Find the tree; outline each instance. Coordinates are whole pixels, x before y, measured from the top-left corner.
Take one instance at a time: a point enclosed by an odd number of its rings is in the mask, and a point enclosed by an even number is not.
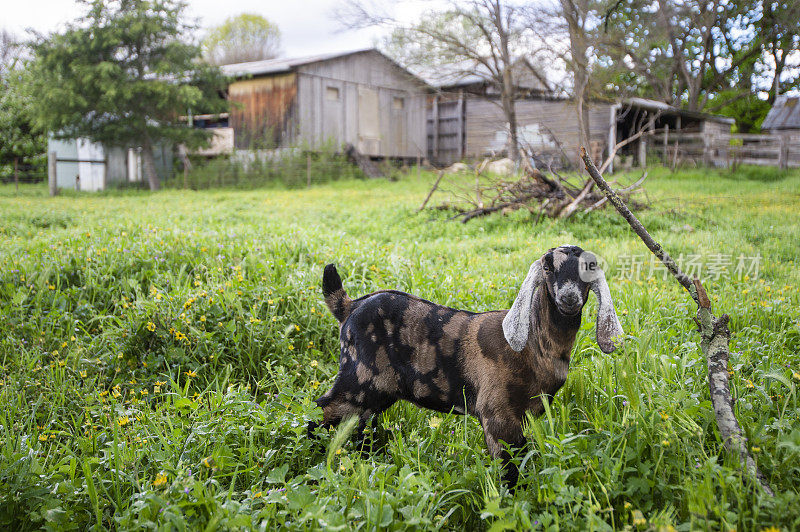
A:
[[[203,41],[204,55],[211,64],[221,65],[270,59],[277,57],[280,51],[281,34],[278,26],[259,15],[245,13],[234,17],[230,17],[222,24],[211,30]]]
[[[44,154],[46,139],[40,130],[35,127],[31,113],[31,104],[32,98],[21,82],[21,72],[17,67],[20,56],[20,43],[9,33],[3,30],[0,34],[0,167],[14,165]]]
[[[734,99],[746,98],[753,90],[754,65],[762,55],[764,38],[767,30],[760,22],[763,18],[759,0],[642,0],[632,0],[625,2],[615,2],[605,15],[598,37],[599,54],[619,76],[614,84],[617,90],[632,87],[640,94],[695,111],[721,109]]]
[[[762,60],[763,70],[772,74],[768,92],[768,104],[773,104],[776,97],[786,90],[796,87],[800,82],[800,4],[795,0],[782,0],[778,1],[764,0],[761,7],[763,15],[758,27],[763,37],[765,52]],[[784,80],[784,74],[790,74],[789,79]]]
[[[589,136],[588,113],[585,112],[585,108],[591,72],[590,67],[590,50],[592,46],[592,38],[589,31],[592,24],[592,11],[591,6],[592,0],[560,0],[561,16],[566,24],[569,41],[569,57],[567,63],[572,73],[573,83],[573,93],[575,102],[577,122],[579,126],[579,140],[580,146],[589,146]]]
[[[346,9],[339,11],[338,18],[349,28],[359,28],[378,25],[392,29],[387,52],[395,52],[395,59],[411,70],[430,70],[432,66],[456,78],[461,74],[477,75],[486,80],[500,94],[500,103],[508,128],[507,150],[509,158],[519,162],[519,145],[515,102],[517,98],[513,67],[521,54],[531,49],[526,40],[529,33],[523,21],[522,8],[513,3],[497,0],[473,0],[450,3],[446,11],[426,13],[416,24],[403,24],[397,19],[368,7],[358,0],[352,0]]]
[[[201,53],[200,47],[182,40],[182,36],[193,28],[182,20],[184,4],[177,0],[88,0],[88,14],[72,24],[62,33],[36,39],[32,44],[34,57],[27,66],[26,78],[30,93],[37,95],[32,105],[35,124],[59,138],[88,138],[95,142],[119,146],[141,145],[144,172],[153,191],[160,187],[153,154],[153,146],[160,143],[184,143],[191,148],[208,142],[209,133],[192,127],[180,118],[187,112],[219,112],[228,107],[220,95],[225,83],[218,69],[198,61]]]

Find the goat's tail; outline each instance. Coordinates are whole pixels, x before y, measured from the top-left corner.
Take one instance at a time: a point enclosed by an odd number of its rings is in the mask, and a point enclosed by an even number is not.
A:
[[[326,304],[333,315],[340,323],[344,322],[351,312],[352,305],[352,301],[344,290],[341,278],[333,264],[328,264],[324,269],[322,285],[322,289]]]

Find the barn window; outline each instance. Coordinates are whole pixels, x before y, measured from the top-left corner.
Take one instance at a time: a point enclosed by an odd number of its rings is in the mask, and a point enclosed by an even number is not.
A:
[[[393,109],[400,110],[404,108],[404,98],[400,97],[394,97],[393,100]]]
[[[328,86],[326,89],[326,99],[330,101],[338,101],[340,96],[340,92],[338,87]]]

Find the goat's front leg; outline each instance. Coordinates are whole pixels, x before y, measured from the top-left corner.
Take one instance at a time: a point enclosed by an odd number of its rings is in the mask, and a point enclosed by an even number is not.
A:
[[[480,417],[484,432],[486,444],[492,457],[502,459],[504,473],[503,478],[507,483],[510,490],[514,491],[519,475],[519,468],[512,462],[510,450],[515,451],[524,447],[526,442],[522,430],[521,421],[509,416],[505,417],[495,416],[491,417]]]

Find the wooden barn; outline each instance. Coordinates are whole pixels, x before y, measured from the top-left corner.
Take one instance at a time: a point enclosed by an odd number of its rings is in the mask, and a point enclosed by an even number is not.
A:
[[[329,144],[337,148],[347,144],[353,145],[362,155],[387,158],[424,158],[426,151],[425,115],[427,84],[378,51],[371,49],[290,59],[277,59],[222,66],[223,73],[235,79],[228,87],[228,97],[232,104],[228,125],[233,131],[233,143],[236,149],[268,149],[298,146],[314,148]]]
[[[428,159],[436,165],[447,165],[459,160],[503,155],[506,148],[508,127],[497,96],[483,84],[476,84],[476,80],[467,79],[456,83],[449,79],[441,83],[429,82],[439,88],[429,98],[427,118],[428,144]],[[686,111],[657,101],[640,98],[629,98],[618,102],[592,101],[587,106],[588,128],[590,149],[595,160],[607,155],[614,145],[643,128],[663,128],[667,126],[674,132],[718,133],[729,132],[734,121],[730,118]],[[574,101],[557,96],[540,76],[525,76],[526,83],[516,89],[520,95],[515,104],[520,142],[531,150],[544,162],[566,159],[576,165],[578,161],[579,130]],[[641,164],[646,156],[648,139],[644,138],[625,147],[620,153],[638,159]]]

